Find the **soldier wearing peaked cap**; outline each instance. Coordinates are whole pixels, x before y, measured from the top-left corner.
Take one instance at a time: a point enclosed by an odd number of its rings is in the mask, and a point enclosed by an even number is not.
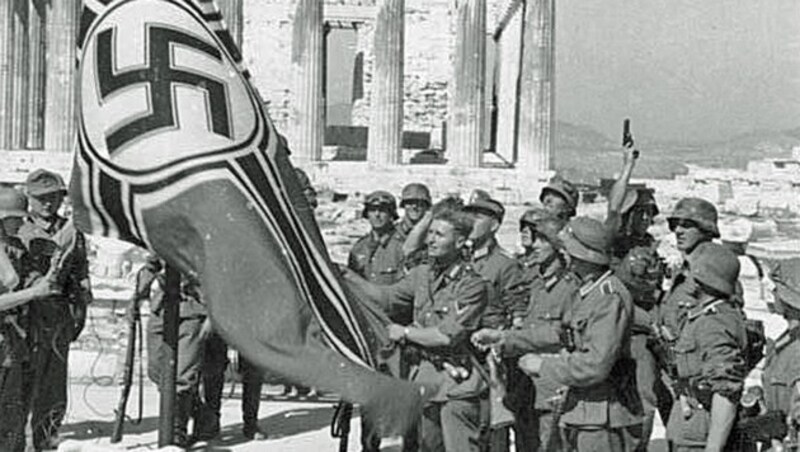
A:
[[[634,371],[628,345],[632,312],[631,296],[625,287],[610,270],[609,241],[604,224],[582,216],[572,220],[559,236],[570,261],[569,268],[575,275],[580,286],[571,307],[565,314],[562,346],[557,354],[526,354],[520,358],[518,365],[527,375],[552,381],[565,389],[566,393],[555,414],[563,428],[564,447],[568,450],[585,451],[633,451],[641,431],[641,405],[633,379]]]
[[[667,437],[677,451],[702,450],[742,450],[743,445],[731,435],[747,370],[743,352],[748,344],[743,313],[731,302],[739,272],[739,262],[734,254],[720,245],[704,242],[694,250],[688,276],[693,305],[681,313],[676,339],[673,347],[675,372],[677,377],[674,386],[678,398],[674,403],[667,425]]]
[[[474,226],[468,242],[468,247],[471,252],[470,257],[474,270],[490,283],[489,303],[481,321],[481,328],[507,329],[521,322],[527,308],[527,287],[522,268],[513,256],[498,245],[496,235],[505,215],[505,209],[501,203],[489,197],[476,197],[463,209],[474,219]],[[491,429],[492,419],[499,420],[498,406],[492,414],[490,400],[485,400],[483,409],[486,449],[495,452],[508,449],[508,428]],[[497,377],[507,384],[506,374]],[[501,375],[504,370],[499,366]],[[495,363],[487,363],[490,367]]]
[[[531,276],[527,310],[520,326],[511,330],[483,329],[473,334],[472,339],[476,346],[483,349],[491,348],[507,359],[516,359],[527,353],[558,353],[562,346],[562,323],[578,291],[578,281],[566,268],[566,261],[558,234],[565,224],[564,220],[543,209],[531,209],[522,216],[521,225],[523,241],[526,245],[525,263],[530,264]],[[551,433],[558,431],[551,401],[558,396],[559,384],[541,377],[529,378],[514,366],[510,375],[508,404],[515,412],[515,442],[517,450],[532,451],[552,451],[560,449],[560,435]]]
[[[92,300],[84,235],[73,228],[72,223],[58,213],[66,194],[66,187],[60,175],[40,168],[29,175],[26,182],[26,191],[31,211],[17,234],[30,252],[32,267],[30,283],[48,273],[51,265],[58,265],[57,279],[62,291],[57,295],[33,301],[29,306],[30,311],[32,352],[31,357],[31,420],[34,444],[37,448],[51,448],[58,443],[58,430],[66,413],[67,399],[67,371],[69,344],[79,336],[85,324],[87,306]],[[60,251],[61,257],[57,262],[51,263],[53,256]]]
[[[579,193],[575,185],[559,176],[552,178],[548,184],[542,190],[539,199],[546,209],[551,211],[561,218],[568,220],[576,215],[579,198]]]

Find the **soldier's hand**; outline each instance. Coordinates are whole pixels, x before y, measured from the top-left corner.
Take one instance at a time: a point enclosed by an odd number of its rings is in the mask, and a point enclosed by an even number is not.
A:
[[[484,351],[494,346],[501,346],[504,340],[504,335],[502,331],[488,328],[484,328],[472,334],[471,341],[474,346],[480,350]]]
[[[404,340],[406,337],[406,327],[398,324],[390,324],[387,328],[388,333],[390,340],[397,342]]]
[[[528,353],[519,358],[518,363],[519,369],[523,371],[526,375],[531,376],[538,376],[540,372],[543,363],[543,359],[540,355],[532,353]]]

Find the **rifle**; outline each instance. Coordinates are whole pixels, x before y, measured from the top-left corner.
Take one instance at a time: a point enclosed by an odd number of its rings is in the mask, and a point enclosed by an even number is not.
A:
[[[634,147],[634,140],[632,134],[630,130],[630,119],[626,118],[623,122],[622,147],[629,147],[631,148]],[[639,151],[634,149],[633,154],[633,158],[636,159],[639,157]]]
[[[137,286],[134,294],[130,301],[128,317],[129,325],[129,335],[126,352],[123,376],[123,385],[121,395],[115,413],[115,420],[110,442],[117,443],[122,440],[126,408],[133,381],[134,364],[138,333],[139,369],[140,379],[139,402],[139,412],[138,419],[131,424],[137,425],[141,422],[143,409],[143,390],[142,381],[143,379],[142,348],[143,341],[142,334],[140,308],[140,299],[138,291],[139,276],[137,273]]]

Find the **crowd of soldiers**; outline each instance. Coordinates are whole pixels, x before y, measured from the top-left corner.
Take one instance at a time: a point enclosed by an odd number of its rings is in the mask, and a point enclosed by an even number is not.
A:
[[[343,280],[382,309],[390,320],[386,333],[402,352],[399,366],[390,372],[431,389],[428,401],[414,429],[404,436],[403,450],[501,452],[513,449],[521,451],[612,451],[647,450],[656,412],[665,423],[671,450],[752,450],[785,447],[800,422],[800,266],[790,261],[771,269],[775,310],[788,320],[788,329],[767,348],[763,379],[763,397],[755,404],[744,390],[745,377],[763,358],[763,333],[745,317],[738,254],[719,241],[718,213],[713,204],[700,198],[681,198],[666,219],[683,259],[674,265],[666,265],[649,230],[660,213],[652,188],[629,186],[637,158],[631,148],[623,148],[623,170],[609,193],[606,221],[576,215],[580,193],[571,182],[557,176],[541,191],[540,204],[525,211],[519,220],[520,254],[513,255],[499,245],[497,235],[506,215],[503,204],[479,189],[465,202],[451,195],[435,203],[426,185],[410,183],[401,191],[399,207],[392,193],[377,190],[364,198],[363,215],[372,229],[355,243],[341,272]],[[39,170],[31,173],[23,191],[0,186],[0,410],[0,450],[19,451],[25,448],[25,425],[30,421],[33,443],[38,451],[55,447],[65,412],[68,347],[82,331],[91,297],[84,239],[59,212],[66,192],[63,180],[55,173]],[[212,328],[196,281],[182,278],[174,441],[180,446],[220,434],[221,399],[228,358],[227,346]],[[137,276],[136,298],[149,299],[152,316],[148,326],[149,375],[158,383],[162,366],[164,264],[153,256]],[[239,356],[243,385],[242,410],[244,435],[250,439],[266,437],[257,424],[263,374]],[[362,450],[378,451],[382,442],[374,419],[362,418]],[[304,173],[298,172],[309,206],[316,207],[316,195]],[[194,432],[186,430],[193,417]]]

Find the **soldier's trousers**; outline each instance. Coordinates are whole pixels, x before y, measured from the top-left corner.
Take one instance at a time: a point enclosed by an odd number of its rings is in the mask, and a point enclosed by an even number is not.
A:
[[[449,400],[443,403],[439,402],[433,403],[424,408],[419,428],[420,436],[419,443],[421,452],[479,452],[480,420],[480,402],[478,397],[474,398]]]
[[[641,426],[637,425],[632,427],[610,429],[612,428],[576,428],[568,427],[564,429],[564,436],[566,443],[563,450],[570,452],[630,452],[635,450],[641,433]]]
[[[73,332],[73,328],[71,323],[65,323],[52,327],[36,327],[32,332],[33,342],[28,370],[25,377],[25,385],[24,392],[29,398],[26,405],[30,410],[30,420],[34,446],[45,445],[57,434],[66,413],[68,388],[68,359],[70,340]]]
[[[242,379],[242,419],[245,427],[253,427],[257,425],[258,415],[261,399],[261,395],[263,380],[261,370],[240,355],[239,360]]]
[[[529,452],[553,452],[561,449],[560,429],[553,429],[553,412],[549,410],[531,410],[523,410],[517,413],[517,422],[515,425],[515,450]],[[551,438],[552,433],[556,433],[555,437]]]
[[[0,367],[0,451],[23,452],[25,445],[26,400],[24,396],[25,376],[23,367],[21,363],[6,367]]]
[[[662,419],[667,419],[672,403],[671,396],[661,378],[655,357],[647,347],[647,334],[633,333],[630,342],[631,356],[636,364],[636,375],[637,389],[643,406],[644,416],[641,439],[635,450],[641,452],[646,451],[651,436],[656,410],[660,412]]]
[[[178,343],[176,385],[176,394],[189,393],[194,395],[198,394],[201,375],[201,370],[203,354],[203,342],[200,337],[201,328],[205,317],[180,318],[178,333]],[[165,352],[165,346],[163,338],[163,319],[159,316],[152,315],[149,320],[147,328],[148,375],[155,384],[160,384],[161,372],[164,368]]]

